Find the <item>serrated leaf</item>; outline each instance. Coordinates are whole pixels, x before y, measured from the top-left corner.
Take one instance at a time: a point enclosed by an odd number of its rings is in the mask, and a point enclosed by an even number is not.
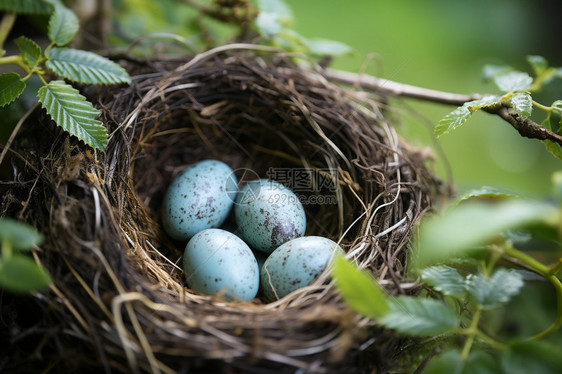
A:
[[[434,130],[434,133],[436,137],[446,134],[456,129],[464,124],[470,117],[472,113],[468,109],[466,106],[461,106],[456,109],[441,119],[436,126]]]
[[[515,374],[550,374],[562,372],[562,349],[558,346],[540,341],[527,340],[514,342],[510,344],[510,349],[503,353],[501,359],[501,365],[504,373]]]
[[[344,43],[337,41],[316,38],[314,39],[310,39],[304,38],[302,41],[303,43],[308,49],[311,54],[322,56],[326,55],[335,56],[341,55],[348,54],[352,52],[352,48],[348,45]]]
[[[49,59],[46,63],[47,67],[59,75],[72,81],[77,82],[91,84],[107,84],[126,83],[130,82],[130,76],[123,68],[114,62],[108,59],[91,52],[67,48],[55,48],[50,49],[48,55]]]
[[[22,255],[14,255],[8,259],[3,259],[0,262],[0,287],[12,292],[19,293],[27,293],[41,290],[49,286],[52,282],[48,273],[42,268],[37,265],[34,261],[27,257]]]
[[[466,285],[465,278],[461,276],[457,270],[446,265],[440,265],[438,266],[434,266],[424,269],[421,274],[421,278],[434,289],[444,294],[459,297],[464,297],[466,294]]]
[[[63,81],[58,80],[49,82],[49,84],[40,88],[38,92],[39,101],[54,121],[66,131],[75,136],[87,144],[93,147],[104,151],[108,141],[107,131],[100,121],[96,120],[99,114],[98,110],[94,108],[92,104],[74,88]]]
[[[521,92],[514,95],[511,99],[511,104],[513,109],[519,116],[521,120],[525,120],[525,119],[529,118],[532,112],[532,99],[529,93]]]
[[[543,73],[548,67],[548,63],[546,59],[544,57],[536,55],[531,55],[527,56],[527,61],[532,68],[536,76],[537,76]]]
[[[562,146],[552,141],[548,140],[543,140],[542,142],[545,146],[548,151],[554,156],[562,160]],[[547,129],[552,131],[552,125],[550,121],[550,118],[547,118],[540,124]]]
[[[496,76],[494,79],[496,86],[501,90],[505,92],[522,91],[527,90],[532,86],[533,79],[528,73],[522,72],[513,71],[503,75]]]
[[[42,53],[40,46],[38,45],[32,40],[24,36],[21,36],[14,40],[14,41],[20,51],[22,57],[25,63],[31,68],[36,67],[38,63]]]
[[[365,316],[373,318],[382,316],[388,313],[389,309],[386,293],[376,282],[370,274],[365,271],[359,269],[342,256],[338,256],[335,261],[332,274],[335,280],[336,287],[350,306],[359,313]]]
[[[469,275],[467,279],[466,286],[467,291],[473,296],[477,303],[487,310],[497,308],[508,302],[512,296],[516,295],[524,284],[522,275],[513,269],[509,269],[499,268],[491,277],[487,277],[481,274],[477,275],[473,274]]]
[[[7,218],[2,218],[0,221],[0,243],[9,243],[14,250],[31,250],[36,246],[40,245],[43,240],[43,236],[32,227],[19,221]]]
[[[453,331],[459,324],[459,317],[448,306],[438,300],[405,296],[399,296],[389,300],[390,312],[381,318],[380,321],[385,327],[392,329],[409,336],[433,336]]]
[[[23,92],[26,86],[25,83],[17,73],[9,72],[0,75],[0,108],[12,102],[18,98]]]
[[[456,129],[464,124],[470,117],[473,112],[484,107],[491,105],[496,104],[499,99],[497,96],[486,96],[484,98],[468,102],[451,112],[440,120],[434,130],[435,137],[438,137]]]
[[[47,14],[51,12],[52,8],[47,4],[41,1],[35,0],[2,0],[0,3],[0,11],[2,11],[19,14]]]
[[[289,6],[282,0],[259,0],[258,5],[259,13],[256,19],[256,25],[261,34],[267,36],[272,36],[278,34],[285,28],[291,25],[293,21],[293,15]]]
[[[444,215],[424,219],[420,228],[417,243],[417,249],[411,262],[414,268],[424,268],[430,265],[444,263],[453,259],[465,256],[477,247],[486,243],[508,229],[514,229],[530,224],[554,226],[559,218],[558,208],[550,204],[537,201],[518,199],[509,199],[492,204],[488,204],[477,201],[469,201],[445,212]]]
[[[58,46],[62,46],[68,44],[75,36],[79,29],[79,22],[78,18],[73,11],[55,2],[54,4],[54,11],[49,21],[48,30],[48,38]]]

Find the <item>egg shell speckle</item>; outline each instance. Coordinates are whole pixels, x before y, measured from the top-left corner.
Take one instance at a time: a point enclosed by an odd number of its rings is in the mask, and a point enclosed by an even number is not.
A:
[[[236,178],[231,168],[223,162],[214,160],[205,160],[196,163],[183,171],[172,181],[165,194],[162,209],[162,222],[164,230],[173,238],[179,240],[187,240],[200,231],[210,228],[218,227],[224,222],[232,208],[238,188]]]
[[[208,229],[195,234],[186,246],[183,259],[184,271],[188,286],[194,291],[199,293],[213,295],[222,290],[226,291],[226,300],[236,299],[245,300],[250,300],[256,297],[259,287],[259,270],[257,262],[250,248],[242,240],[232,233],[219,229]]]
[[[344,253],[342,249],[333,241],[324,237],[314,236],[309,236],[294,239],[282,245],[272,252],[261,269],[261,287],[264,299],[267,301],[272,301],[285,296],[295,290],[308,285],[325,270],[331,260],[334,256],[335,252]]]
[[[306,226],[306,215],[303,207],[297,196],[288,188],[278,182],[265,179],[260,179],[249,182],[238,195],[234,209],[235,217],[241,237],[253,248],[269,253],[282,244],[292,239],[301,237],[305,234]]]

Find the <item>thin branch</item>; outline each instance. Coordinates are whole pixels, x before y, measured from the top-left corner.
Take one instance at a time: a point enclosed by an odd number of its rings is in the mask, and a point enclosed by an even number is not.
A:
[[[385,79],[379,78],[364,74],[358,74],[337,70],[329,69],[325,71],[326,77],[335,82],[387,95],[405,97],[432,102],[450,105],[461,106],[465,103],[474,100],[481,99],[485,95],[477,94],[464,95],[429,89],[400,83]],[[518,131],[521,136],[533,139],[544,140],[549,140],[562,146],[562,136],[551,131],[529,119],[522,120],[517,114],[513,114],[508,111],[509,107],[504,105],[499,105],[492,108],[484,109],[486,112],[497,115],[509,123]]]

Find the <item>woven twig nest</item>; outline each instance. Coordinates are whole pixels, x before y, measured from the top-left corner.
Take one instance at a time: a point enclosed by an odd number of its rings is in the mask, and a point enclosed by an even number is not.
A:
[[[308,222],[307,235],[319,235],[335,240],[360,267],[369,270],[391,294],[404,293],[404,272],[409,236],[415,223],[431,205],[438,183],[424,165],[421,155],[402,141],[381,113],[379,102],[371,96],[342,88],[325,79],[320,68],[299,68],[285,54],[250,46],[225,46],[180,62],[145,62],[123,61],[133,76],[131,86],[85,89],[85,94],[100,108],[111,135],[107,153],[95,153],[54,126],[41,110],[24,128],[12,146],[13,181],[3,184],[2,213],[31,223],[48,238],[36,256],[54,277],[54,288],[36,298],[44,313],[36,321],[45,337],[40,350],[43,359],[54,359],[53,367],[90,369],[94,372],[301,372],[385,372],[400,345],[396,336],[350,310],[335,289],[328,273],[310,285],[268,305],[257,299],[251,302],[226,302],[217,297],[196,294],[187,288],[180,267],[184,243],[174,242],[161,230],[159,209],[165,189],[177,172],[202,159],[221,159],[238,172],[250,170],[261,178],[272,177],[271,170],[288,170],[320,175],[333,183],[327,186],[311,185],[303,193]]]

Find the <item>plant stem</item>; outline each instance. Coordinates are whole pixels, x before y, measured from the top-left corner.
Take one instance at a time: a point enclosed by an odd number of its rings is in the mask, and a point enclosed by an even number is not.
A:
[[[4,44],[5,41],[15,22],[16,18],[16,14],[12,13],[5,13],[0,22],[0,56],[4,56],[5,52],[3,48]]]
[[[547,266],[522,252],[508,245],[506,245],[504,249],[506,255],[512,257],[521,261],[551,282],[554,287],[557,300],[557,315],[555,320],[548,328],[536,335],[530,338],[532,340],[540,340],[547,337],[559,329],[562,325],[562,283],[553,273],[553,269],[557,271],[560,266],[560,261],[552,267]]]
[[[474,313],[471,323],[470,327],[466,331],[468,336],[464,344],[463,349],[461,354],[461,358],[464,362],[467,360],[475,338],[478,333],[478,325],[481,316],[482,310],[480,306],[478,306]]]
[[[532,103],[532,105],[548,113],[552,112],[552,107],[546,106],[539,103],[533,100]]]

